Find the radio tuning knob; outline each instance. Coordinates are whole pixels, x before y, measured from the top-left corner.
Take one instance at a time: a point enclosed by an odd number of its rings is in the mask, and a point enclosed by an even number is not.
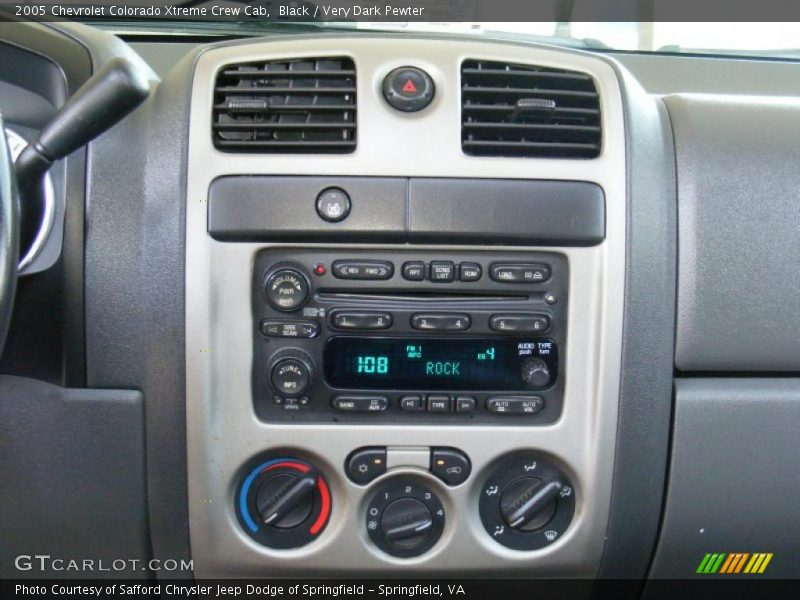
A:
[[[314,372],[312,359],[303,351],[292,349],[287,349],[276,353],[271,362],[270,380],[274,388],[279,394],[289,397],[298,397],[304,394],[310,385]]]
[[[550,372],[547,364],[542,358],[530,358],[523,364],[521,373],[523,381],[529,386],[534,387],[543,387],[548,385],[550,381]]]

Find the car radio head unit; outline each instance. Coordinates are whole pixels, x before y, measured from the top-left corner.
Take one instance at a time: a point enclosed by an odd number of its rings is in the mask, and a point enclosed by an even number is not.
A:
[[[553,341],[545,338],[509,338],[495,337],[469,338],[447,337],[345,337],[335,336],[327,340],[323,354],[324,378],[332,388],[382,390],[415,390],[420,389],[466,391],[483,391],[492,390],[525,391],[549,388],[557,376],[557,347]]]
[[[254,358],[252,376],[254,408],[258,417],[266,421],[338,422],[352,421],[454,424],[479,421],[500,424],[541,424],[556,421],[562,411],[565,370],[561,357],[565,356],[568,265],[564,256],[556,253],[509,252],[505,253],[404,250],[384,250],[379,257],[363,249],[346,250],[274,248],[257,253],[252,288]]]

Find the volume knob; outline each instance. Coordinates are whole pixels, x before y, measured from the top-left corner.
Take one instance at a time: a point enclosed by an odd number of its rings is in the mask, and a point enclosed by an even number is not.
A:
[[[298,309],[306,301],[309,291],[308,281],[302,273],[296,269],[290,268],[281,268],[266,276],[265,287],[266,297],[271,306],[279,311],[290,312]]]
[[[550,382],[550,372],[547,364],[542,358],[531,358],[524,363],[522,367],[522,371],[521,375],[524,382],[531,387],[546,387]]]

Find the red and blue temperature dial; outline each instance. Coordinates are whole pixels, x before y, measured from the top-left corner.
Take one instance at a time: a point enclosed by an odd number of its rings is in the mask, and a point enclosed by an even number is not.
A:
[[[319,470],[309,463],[291,457],[279,457],[264,461],[250,469],[238,488],[236,496],[236,511],[242,527],[253,539],[268,547],[286,549],[303,546],[316,539],[326,526],[331,514],[332,500],[329,487]]]

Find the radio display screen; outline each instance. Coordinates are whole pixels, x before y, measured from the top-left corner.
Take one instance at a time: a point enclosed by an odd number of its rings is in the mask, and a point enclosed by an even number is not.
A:
[[[331,387],[343,389],[390,390],[519,391],[549,388],[555,381],[557,373],[557,346],[552,340],[524,338],[447,338],[333,337],[327,341],[324,352],[324,370],[326,381]],[[531,368],[543,369],[543,362],[549,375],[548,384],[535,386],[529,383]]]

